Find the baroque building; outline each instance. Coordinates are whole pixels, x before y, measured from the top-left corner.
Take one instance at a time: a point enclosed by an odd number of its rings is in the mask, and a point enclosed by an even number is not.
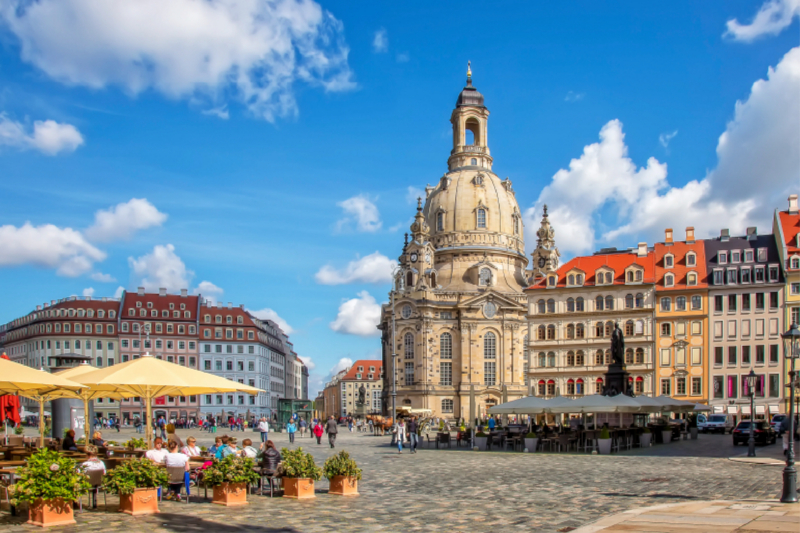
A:
[[[531,273],[526,271],[528,260],[525,255],[522,218],[511,180],[496,176],[488,143],[488,110],[483,97],[472,84],[471,73],[468,69],[466,86],[460,93],[451,116],[453,139],[447,170],[434,186],[427,186],[424,202],[420,199],[415,218],[400,256],[390,303],[382,307],[380,324],[384,373],[383,411],[391,413],[393,377],[397,383],[397,406],[430,409],[434,415],[449,418],[469,417],[471,389],[475,397],[476,415],[484,414],[487,407],[527,395],[524,379],[525,296],[522,292]]]

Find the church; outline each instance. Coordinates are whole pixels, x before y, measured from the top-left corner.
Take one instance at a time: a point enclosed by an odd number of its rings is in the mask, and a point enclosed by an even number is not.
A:
[[[434,186],[428,185],[418,203],[416,215],[403,245],[388,304],[382,307],[379,328],[382,332],[382,359],[384,367],[383,402],[385,413],[392,414],[393,374],[396,379],[396,406],[430,410],[434,416],[469,419],[471,393],[475,400],[475,416],[485,416],[487,407],[528,395],[527,322],[527,297],[523,291],[533,280],[558,268],[558,255],[545,211],[531,270],[525,253],[523,221],[511,180],[495,175],[488,140],[488,111],[482,94],[473,86],[471,72],[468,68],[466,85],[459,95],[451,115],[453,146],[447,161],[447,170]]]

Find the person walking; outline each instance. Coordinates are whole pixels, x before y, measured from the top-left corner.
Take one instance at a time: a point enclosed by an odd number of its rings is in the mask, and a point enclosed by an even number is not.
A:
[[[400,419],[395,426],[395,437],[397,442],[398,448],[398,453],[402,454],[403,443],[405,439],[406,432],[406,428],[404,422]]]
[[[262,416],[258,424],[258,429],[260,433],[261,437],[261,442],[263,443],[268,441],[269,424],[266,418]]]
[[[789,416],[785,416],[780,424],[780,432],[782,433],[783,453],[786,456],[788,453],[789,444],[790,440],[793,436],[790,433],[790,422],[791,420]]]
[[[302,418],[301,416],[298,424],[299,426],[300,436],[301,438],[305,436],[306,431],[308,423],[304,420],[303,416]]]
[[[297,427],[296,423],[292,420],[290,420],[287,424],[287,431],[289,435],[289,439],[290,443],[294,444],[295,432],[297,431]]]
[[[416,453],[416,449],[418,445],[418,423],[416,417],[412,417],[408,425],[409,443],[410,453]]]
[[[158,419],[157,424],[160,431],[160,435],[162,439],[162,441],[166,441],[167,440],[166,429],[166,421],[163,415]]]
[[[326,423],[325,431],[328,435],[329,444],[331,448],[335,448],[335,443],[336,437],[338,433],[338,429],[336,421],[332,415]]]
[[[322,425],[318,422],[316,422],[313,428],[313,433],[317,440],[318,445],[322,444],[321,443],[321,438],[324,432]]]

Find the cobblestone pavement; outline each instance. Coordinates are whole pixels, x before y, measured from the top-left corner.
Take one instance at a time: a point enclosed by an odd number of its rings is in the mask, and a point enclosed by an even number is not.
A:
[[[660,504],[709,500],[775,499],[781,488],[781,468],[741,463],[718,457],[720,446],[732,449],[729,436],[702,436],[700,440],[656,446],[647,451],[601,456],[581,454],[525,454],[517,452],[476,452],[461,450],[421,449],[417,454],[401,453],[388,445],[389,438],[345,432],[341,433],[335,450],[315,444],[311,438],[297,439],[297,444],[312,452],[320,464],[333,452],[345,449],[351,453],[365,472],[359,487],[360,496],[347,498],[327,495],[327,480],[318,481],[316,500],[300,501],[251,495],[249,506],[228,509],[201,501],[186,503],[162,502],[160,515],[134,518],[116,512],[116,498],[109,496],[109,511],[93,511],[77,514],[78,525],[63,531],[147,532],[254,531],[262,533],[293,532],[446,531],[451,532],[568,531],[621,511]],[[0,518],[0,529],[7,531],[30,530],[22,518],[13,518],[4,513]],[[271,437],[279,447],[288,445],[287,435],[274,433]],[[196,432],[202,445],[212,436]],[[240,439],[258,434],[237,432]],[[674,456],[683,448],[683,456]]]

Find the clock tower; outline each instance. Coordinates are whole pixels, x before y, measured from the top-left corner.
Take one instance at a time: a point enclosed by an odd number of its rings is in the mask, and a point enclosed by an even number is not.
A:
[[[549,222],[547,205],[543,205],[543,213],[541,225],[537,232],[537,245],[532,254],[532,270],[531,283],[549,273],[558,269],[560,253],[555,245],[554,234],[554,230]]]

